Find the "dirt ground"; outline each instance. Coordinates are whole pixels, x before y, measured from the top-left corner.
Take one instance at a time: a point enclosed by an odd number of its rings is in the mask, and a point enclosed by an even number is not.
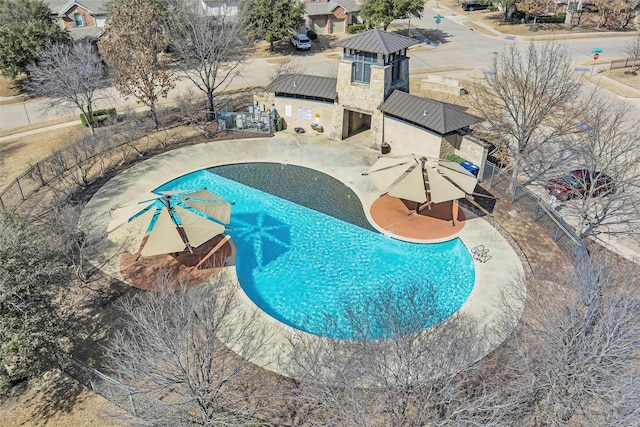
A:
[[[14,395],[0,403],[0,426],[5,427],[111,427],[120,427],[141,425],[140,421],[135,419],[106,400],[68,377],[61,374],[57,371],[53,371],[41,381],[33,380],[14,391]]]
[[[13,180],[28,169],[37,162],[51,155],[53,151],[62,147],[77,139],[80,136],[90,131],[79,123],[77,125],[58,129],[52,129],[48,131],[27,136],[18,136],[14,139],[10,139],[0,143],[0,168],[3,172],[0,175],[0,188],[4,189]]]
[[[19,86],[10,79],[1,75],[0,76],[0,98],[16,96],[20,94],[20,90]]]

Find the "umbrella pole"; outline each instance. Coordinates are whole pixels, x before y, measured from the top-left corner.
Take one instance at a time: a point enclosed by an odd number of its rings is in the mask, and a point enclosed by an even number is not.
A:
[[[165,205],[167,209],[171,219],[175,225],[180,236],[186,247],[192,255],[193,249],[189,242],[187,235],[182,226],[178,224],[178,223],[174,215],[174,209],[171,204],[171,195],[165,194],[162,199],[162,200]]]
[[[454,226],[456,225],[455,220],[458,214],[459,204],[458,206],[457,200],[453,200],[452,203],[452,225]]]
[[[193,248],[190,244],[188,238],[184,229],[182,226],[177,226],[177,230],[185,245],[188,251],[192,254],[193,252]]]
[[[425,193],[427,192],[425,174],[425,169],[426,161],[427,161],[426,157],[422,156],[420,159],[420,164],[422,176],[422,182],[424,187]],[[416,206],[416,213],[419,214],[421,205],[422,204],[418,202]]]
[[[225,235],[203,258],[199,261],[197,265],[190,270],[190,272],[192,272],[197,269],[202,265],[213,255],[226,243],[230,240],[231,237],[229,235]]]

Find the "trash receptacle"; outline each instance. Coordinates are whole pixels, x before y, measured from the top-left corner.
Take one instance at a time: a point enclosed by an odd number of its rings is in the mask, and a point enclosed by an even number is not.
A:
[[[390,153],[391,149],[390,144],[386,143],[388,142],[383,142],[381,145],[381,154],[386,154]]]
[[[275,121],[276,132],[277,131],[282,131],[283,129],[283,118],[280,116],[278,116]]]
[[[479,167],[476,165],[468,161],[464,161],[460,163],[460,165],[475,176],[477,176],[479,171]]]

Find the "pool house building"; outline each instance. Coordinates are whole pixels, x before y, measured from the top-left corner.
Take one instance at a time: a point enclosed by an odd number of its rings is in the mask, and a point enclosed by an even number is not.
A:
[[[456,155],[482,167],[488,151],[488,145],[468,135],[470,126],[483,120],[449,104],[409,94],[409,64],[408,49],[419,42],[411,38],[374,29],[336,42],[335,46],[342,47],[342,54],[338,66],[337,79],[303,74],[288,74],[279,76],[266,87],[264,93],[256,96],[257,103],[274,108],[283,119],[287,129],[302,128],[307,132],[322,132],[337,140],[343,140],[359,135],[358,139],[378,149],[395,154],[418,154],[433,158],[445,158],[451,155]]]

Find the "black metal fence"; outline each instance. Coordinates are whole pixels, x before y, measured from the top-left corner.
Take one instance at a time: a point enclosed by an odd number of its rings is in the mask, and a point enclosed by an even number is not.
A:
[[[116,164],[125,161],[122,146],[131,142],[123,142],[92,151],[88,154],[78,155],[79,147],[74,144],[59,150],[49,157],[39,162],[17,178],[0,193],[0,207],[17,208],[26,200],[44,186],[50,186],[53,181],[61,180],[61,176],[82,167],[81,163],[99,156],[117,161],[102,161],[101,164]],[[155,420],[159,419],[172,420],[173,425],[190,425],[189,421],[181,418],[181,414],[171,402],[160,400],[139,392],[87,365],[76,360],[70,359],[63,364],[66,373],[95,392],[129,413],[144,420]],[[484,175],[481,181],[491,188],[497,188],[505,194],[510,194],[512,202],[531,214],[544,231],[550,235],[564,252],[576,261],[585,255],[586,251],[581,239],[575,232],[549,204],[533,193],[495,165],[487,161],[484,167]],[[246,113],[228,113],[217,120],[231,121],[230,125],[241,130],[250,129],[256,120],[254,115]],[[258,119],[264,124],[254,126],[269,133],[273,129],[262,119]]]
[[[631,67],[634,66],[640,66],[640,59],[636,59],[626,58],[628,59],[616,60],[612,60],[610,66],[610,70],[614,69]]]
[[[62,366],[65,373],[107,400],[128,413],[143,420],[165,420],[167,425],[186,426],[195,424],[184,418],[183,413],[177,410],[175,405],[171,402],[167,402],[151,397],[132,388],[86,364],[71,358],[63,359]]]
[[[109,170],[133,160],[142,153],[148,151],[161,144],[171,145],[170,141],[158,141],[151,143],[148,139],[140,140],[144,134],[152,131],[152,129],[138,128],[139,135],[131,135],[130,127],[121,133],[128,135],[119,141],[115,138],[91,141],[82,140],[58,150],[48,157],[38,162],[11,182],[0,194],[0,208],[11,210],[16,209],[30,197],[44,187],[56,188],[62,183],[68,187],[88,185],[92,180],[105,175]],[[217,114],[217,132],[238,132],[272,134],[274,130],[272,115],[247,112],[225,112]],[[127,124],[118,124],[111,129],[114,134],[118,134],[118,126],[123,126]]]
[[[79,175],[68,181],[72,184],[90,181],[104,175],[106,170],[127,162],[129,156],[137,158],[137,151],[123,148],[132,141],[94,146],[87,150],[86,142],[72,144],[60,150],[43,160],[36,163],[27,171],[14,180],[0,194],[0,208],[16,209],[26,200],[45,186],[52,187],[52,183],[60,181],[63,176],[67,178],[71,175]],[[523,207],[525,212],[531,212],[536,222],[548,233],[552,236],[558,245],[564,252],[574,257],[585,249],[582,240],[575,232],[550,205],[518,182],[514,182],[511,176],[492,163],[487,161],[485,164],[483,181],[491,187],[497,187],[507,194],[511,194],[511,201]],[[218,117],[218,123],[230,122],[230,127],[244,131],[250,129],[270,133],[272,129],[272,121],[269,115],[263,116],[233,112]],[[91,168],[85,168],[86,163],[91,163]]]
[[[487,161],[485,164],[484,174],[482,181],[492,188],[496,188],[500,189],[502,193],[510,195],[512,203],[519,205],[526,212],[530,212],[534,219],[541,227],[545,232],[552,236],[557,245],[568,255],[575,261],[586,254],[586,250],[582,240],[569,224],[554,210],[552,206],[521,184],[513,179],[510,174],[506,173],[497,166],[492,163]]]

